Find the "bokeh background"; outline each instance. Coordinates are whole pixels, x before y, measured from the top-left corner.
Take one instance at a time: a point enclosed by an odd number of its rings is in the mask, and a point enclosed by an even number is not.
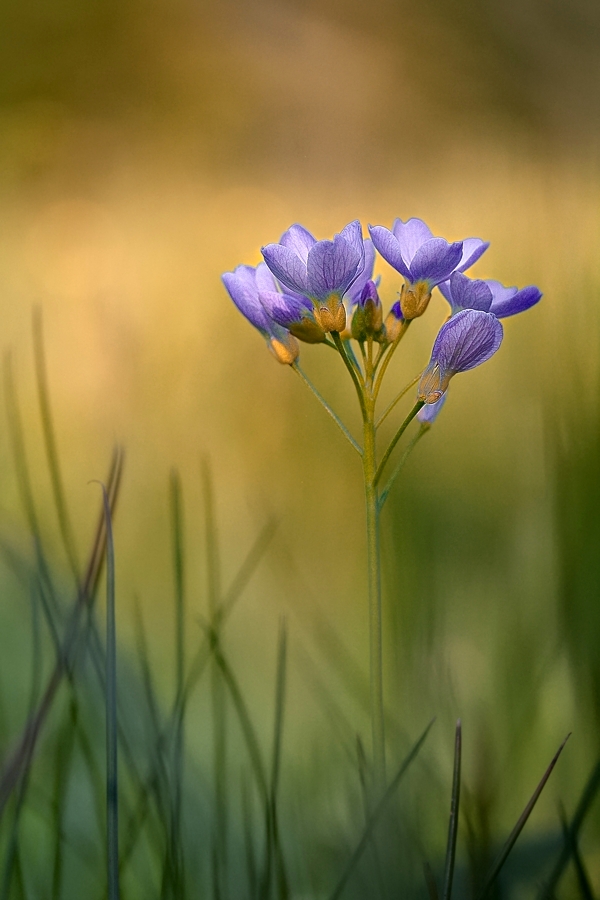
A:
[[[200,461],[208,459],[213,476],[224,581],[228,583],[252,541],[271,516],[277,531],[227,630],[226,643],[262,732],[271,733],[277,630],[285,614],[290,646],[283,776],[293,822],[305,822],[303,800],[311,797],[311,818],[344,815],[337,792],[351,779],[355,732],[368,744],[366,580],[360,469],[352,452],[293,372],[276,363],[224,293],[220,273],[260,259],[259,249],[297,220],[323,239],[358,217],[365,226],[417,215],[448,240],[478,235],[492,244],[472,273],[544,290],[543,303],[506,325],[503,350],[482,368],[456,379],[443,414],[409,463],[384,513],[386,672],[392,759],[398,759],[433,715],[438,718],[420,768],[419,813],[432,829],[430,855],[443,846],[455,719],[464,721],[464,777],[476,812],[501,836],[511,826],[564,735],[574,733],[529,827],[539,837],[556,830],[558,798],[571,813],[598,754],[600,669],[599,557],[600,427],[598,419],[600,240],[600,8],[591,0],[505,0],[491,5],[468,0],[314,0],[251,2],[180,0],[28,3],[6,0],[0,13],[0,295],[2,346],[10,353],[22,409],[34,490],[56,571],[66,573],[43,451],[32,351],[32,309],[41,307],[52,403],[64,481],[82,558],[90,541],[99,499],[90,479],[104,478],[115,442],[126,448],[125,476],[115,525],[119,631],[124,660],[133,652],[135,603],[142,609],[159,689],[167,698],[173,683],[173,582],[167,481],[174,466],[182,478],[186,535],[187,639],[194,648],[206,610],[206,560]],[[25,716],[17,702],[29,677],[28,612],[5,572],[0,669],[7,745]],[[359,424],[351,384],[333,353],[305,345],[302,365],[351,427]],[[31,541],[17,491],[9,434],[0,430],[0,526],[5,539],[26,553]],[[389,396],[423,367],[445,311],[440,297],[412,330],[387,379]],[[210,726],[200,699],[188,749],[200,770],[210,742]],[[600,859],[593,816],[581,841],[591,878],[600,890]],[[399,277],[380,262],[384,304],[396,300]]]

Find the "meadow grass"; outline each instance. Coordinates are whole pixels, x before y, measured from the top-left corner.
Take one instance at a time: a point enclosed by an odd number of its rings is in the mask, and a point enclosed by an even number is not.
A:
[[[111,460],[95,530],[84,568],[79,564],[61,473],[49,397],[39,314],[35,317],[35,357],[43,439],[66,568],[53,566],[37,508],[18,399],[9,357],[5,361],[6,401],[18,483],[31,540],[28,553],[3,540],[2,551],[13,595],[26,598],[18,615],[30,628],[28,649],[17,626],[19,668],[3,686],[0,726],[5,753],[0,785],[1,898],[119,897],[305,898],[470,897],[594,897],[594,876],[589,874],[581,839],[585,828],[597,834],[592,814],[600,784],[600,761],[594,763],[579,796],[564,799],[573,812],[558,817],[550,834],[524,827],[562,749],[562,744],[525,804],[509,773],[492,786],[494,760],[482,768],[480,785],[461,779],[463,737],[457,725],[452,780],[446,782],[432,757],[417,767],[435,724],[431,722],[396,763],[383,795],[374,803],[360,731],[349,720],[335,693],[316,677],[316,690],[327,716],[340,719],[344,742],[354,733],[355,745],[344,765],[345,796],[329,796],[326,805],[317,803],[313,785],[285,780],[285,722],[293,713],[286,703],[289,624],[280,620],[270,735],[261,733],[255,712],[227,648],[226,627],[275,535],[277,523],[268,520],[229,581],[224,578],[213,484],[208,461],[201,465],[205,518],[206,616],[195,623],[194,651],[188,653],[187,550],[182,479],[174,469],[169,480],[172,571],[173,695],[166,699],[149,652],[141,603],[137,604],[137,659],[119,646],[114,619],[119,595],[112,528],[124,469],[124,454],[117,449]],[[344,675],[348,692],[356,692],[354,664],[335,634],[323,632],[321,647]],[[504,840],[494,822],[494,792],[501,790],[514,810],[516,825]],[[578,458],[567,483],[592,505]],[[199,756],[189,746],[188,735],[199,728],[210,737],[208,754]],[[104,640],[97,597],[105,568],[107,624]],[[562,564],[572,563],[571,529],[565,528]],[[196,694],[206,694],[202,718],[195,716],[191,701]],[[560,483],[564,485],[570,457],[562,453]],[[324,783],[339,773],[326,769],[319,774]],[[589,432],[593,439],[597,420],[591,416]],[[434,834],[446,834],[446,850]]]

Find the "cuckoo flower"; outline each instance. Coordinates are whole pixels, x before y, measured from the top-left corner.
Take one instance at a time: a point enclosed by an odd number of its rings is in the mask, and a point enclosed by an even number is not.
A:
[[[489,359],[499,347],[503,336],[503,329],[497,318],[488,312],[467,309],[458,313],[443,325],[434,343],[430,362],[422,374],[418,388],[418,400],[431,404],[439,400],[446,390],[451,379],[455,374],[474,368]]]
[[[364,285],[354,311],[351,326],[351,334],[353,338],[361,342],[371,338],[380,341],[385,340],[385,332],[383,326],[383,320],[381,304],[375,283],[369,279]]]
[[[331,240],[317,241],[302,225],[294,224],[283,234],[279,243],[270,244],[262,248],[264,259],[271,271],[284,287],[311,300],[315,310],[315,318],[324,331],[343,331],[346,323],[346,313],[342,298],[365,267],[365,251],[360,224],[357,220],[348,225]]]
[[[255,268],[245,265],[240,265],[232,272],[224,273],[222,277],[223,282],[232,300],[240,311],[261,333],[266,340],[269,348],[279,362],[291,365],[299,355],[298,343],[286,328],[277,323],[266,311],[260,300],[261,292],[276,291],[276,285],[272,275],[265,264],[261,263]]]
[[[538,288],[532,285],[526,287],[520,290],[515,287],[505,287],[495,280],[471,280],[457,271],[451,275],[449,280],[439,284],[439,289],[450,305],[453,315],[464,309],[477,309],[492,313],[498,318],[506,317],[524,311],[539,301],[542,295]]]
[[[383,226],[369,226],[371,237],[376,248],[389,264],[403,275],[406,283],[402,290],[401,301],[403,314],[406,319],[413,319],[423,314],[428,305],[433,287],[449,278],[453,271],[464,271],[476,261],[490,244],[477,238],[470,238],[450,244],[444,238],[434,237],[428,226],[420,219],[412,218],[405,222],[396,218],[391,231]]]

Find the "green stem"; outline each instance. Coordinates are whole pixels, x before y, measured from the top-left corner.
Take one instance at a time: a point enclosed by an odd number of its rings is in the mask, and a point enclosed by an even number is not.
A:
[[[373,391],[373,395],[375,399],[377,398],[382,381],[391,359],[397,347],[402,339],[408,328],[411,320],[406,320],[400,328],[397,336],[391,345],[387,354],[383,360],[374,385]]]
[[[399,393],[391,402],[386,409],[377,422],[375,427],[379,428],[383,422],[395,407],[399,401],[419,380],[422,374],[420,373],[412,379]]]
[[[379,505],[377,487],[376,446],[376,429],[374,421],[374,398],[368,394],[364,399],[364,435],[363,468],[366,508],[367,562],[369,606],[370,658],[370,693],[375,791],[377,796],[381,796],[385,787],[385,735],[383,701],[382,628],[379,531]]]
[[[290,366],[299,376],[331,417],[349,442],[358,453],[360,455],[362,455],[362,450],[360,446],[350,433],[346,427],[325,400],[305,374],[296,361]]]
[[[383,456],[375,473],[374,480],[376,485],[379,480],[387,462],[397,443],[412,420],[416,415],[424,404],[424,401],[418,400],[394,436]]]
[[[362,374],[357,368],[348,355],[338,332],[331,332],[331,336],[339,353],[351,376],[356,390],[364,420],[366,416],[364,381]]]
[[[406,447],[402,456],[396,467],[379,496],[379,509],[381,510],[396,479],[406,462],[412,451],[423,435],[429,431],[431,427],[428,423],[423,423],[417,433]]]

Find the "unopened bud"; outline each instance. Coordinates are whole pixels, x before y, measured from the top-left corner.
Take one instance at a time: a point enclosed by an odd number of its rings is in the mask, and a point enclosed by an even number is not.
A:
[[[346,325],[346,310],[338,295],[331,295],[327,302],[327,306],[321,306],[315,309],[315,318],[320,325],[324,332],[337,332],[342,333]]]
[[[390,311],[386,317],[384,325],[386,342],[393,343],[399,336],[405,324],[405,320],[402,312],[400,300],[398,301],[391,307]]]
[[[296,338],[290,334],[280,339],[271,337],[268,344],[271,351],[277,360],[282,364],[291,365],[298,358],[300,350]]]
[[[304,316],[298,323],[292,323],[289,327],[290,333],[300,340],[307,343],[317,343],[324,342],[326,339],[324,331],[318,323],[308,316]]]

